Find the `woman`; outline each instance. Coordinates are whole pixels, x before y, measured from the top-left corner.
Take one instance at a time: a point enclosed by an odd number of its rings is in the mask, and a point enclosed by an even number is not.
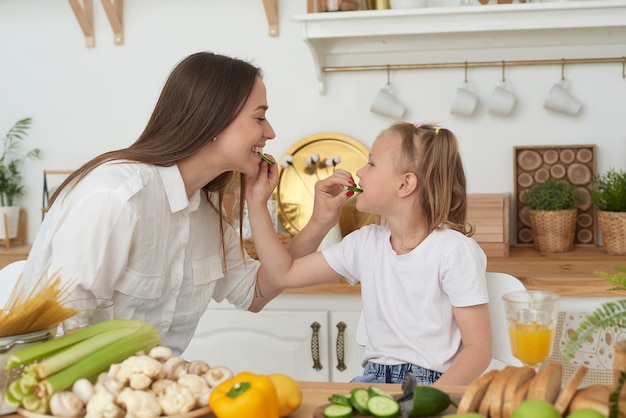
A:
[[[162,343],[179,354],[186,348],[210,300],[227,300],[238,308],[257,312],[284,289],[269,282],[260,263],[245,255],[237,232],[225,220],[222,205],[224,190],[238,171],[245,189],[245,177],[258,174],[263,146],[276,135],[265,116],[268,106],[260,69],[244,61],[203,51],[187,57],[171,73],[145,129],[136,142],[127,148],[105,153],[88,162],[68,177],[51,198],[50,208],[34,242],[24,272],[25,282],[34,284],[43,276],[58,272],[65,281],[71,281],[75,297],[91,297],[114,299],[116,317],[141,319],[158,327],[162,335]],[[337,222],[341,206],[347,198],[333,178],[316,185],[315,209],[310,222],[290,244],[288,249],[294,258],[314,251],[330,228]]]

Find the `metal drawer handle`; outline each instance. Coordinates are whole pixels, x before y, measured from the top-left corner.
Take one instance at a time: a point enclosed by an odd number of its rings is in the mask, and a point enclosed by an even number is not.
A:
[[[336,344],[336,350],[338,363],[336,367],[339,371],[343,371],[347,368],[344,361],[345,357],[345,345],[344,338],[345,340],[344,332],[347,326],[342,320],[337,324],[338,332]]]
[[[320,362],[319,345],[319,330],[321,326],[317,321],[311,324],[312,331],[313,330],[311,343],[311,347],[313,363],[313,368],[318,371],[323,368]]]

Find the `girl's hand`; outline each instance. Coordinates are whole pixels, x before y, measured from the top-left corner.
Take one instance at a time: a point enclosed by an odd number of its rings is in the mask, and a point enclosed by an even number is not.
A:
[[[247,183],[245,194],[245,198],[249,206],[259,204],[266,208],[267,202],[278,183],[278,169],[276,164],[271,165],[261,158],[257,175],[249,177]],[[273,159],[273,156],[266,154]]]
[[[351,174],[344,170],[338,169],[329,177],[315,183],[315,195],[313,211],[311,221],[323,225],[332,227],[338,222],[343,204],[353,196],[354,192],[345,190],[344,186],[355,185],[354,181]]]

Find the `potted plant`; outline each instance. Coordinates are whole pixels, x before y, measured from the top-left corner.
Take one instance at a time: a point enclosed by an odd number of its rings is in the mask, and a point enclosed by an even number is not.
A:
[[[0,139],[2,146],[2,152],[0,155],[0,239],[6,239],[8,229],[8,238],[16,238],[18,230],[19,214],[20,208],[16,204],[16,199],[24,195],[25,190],[21,171],[25,160],[31,158],[40,158],[40,150],[36,148],[30,150],[24,154],[19,155],[20,145],[27,135],[27,131],[30,127],[32,122],[32,118],[24,118],[16,122],[9,130],[5,136]]]
[[[546,182],[533,184],[521,197],[522,202],[528,206],[534,246],[539,252],[560,252],[571,251],[573,248],[576,224],[577,209],[576,187],[570,183],[550,177]]]
[[[611,169],[606,172],[594,178],[594,189],[591,196],[592,202],[598,207],[598,222],[600,229],[605,250],[608,254],[617,255],[622,255],[626,254],[626,171]]]

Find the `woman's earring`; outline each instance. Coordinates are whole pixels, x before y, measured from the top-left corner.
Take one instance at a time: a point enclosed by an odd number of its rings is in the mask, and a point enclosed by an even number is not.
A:
[[[215,142],[217,138],[218,137],[214,137],[211,142]]]

